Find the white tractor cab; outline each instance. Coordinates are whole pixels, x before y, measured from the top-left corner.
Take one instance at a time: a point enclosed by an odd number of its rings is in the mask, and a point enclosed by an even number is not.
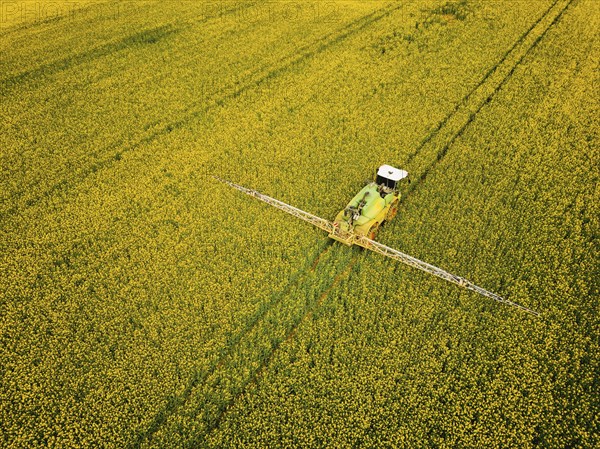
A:
[[[379,167],[377,172],[375,181],[377,185],[382,186],[382,190],[387,193],[398,192],[398,183],[403,179],[408,178],[408,172],[404,170],[398,169],[389,165],[383,165]]]

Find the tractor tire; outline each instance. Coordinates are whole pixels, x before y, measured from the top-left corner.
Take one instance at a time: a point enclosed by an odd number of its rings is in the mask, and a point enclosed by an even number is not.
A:
[[[392,205],[389,210],[386,219],[386,221],[389,221],[393,219],[396,215],[398,211],[398,204],[396,203]]]
[[[372,240],[373,240],[376,238],[379,228],[379,223],[375,223],[375,224],[371,226],[367,235],[368,238]]]

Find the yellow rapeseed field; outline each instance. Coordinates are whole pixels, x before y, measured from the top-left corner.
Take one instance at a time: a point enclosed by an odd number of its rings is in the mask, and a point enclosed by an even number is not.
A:
[[[0,446],[7,447],[594,447],[598,444],[598,259],[599,203],[598,178],[600,3],[593,0],[486,1],[482,0],[356,1],[141,1],[1,2],[0,55]],[[412,183],[404,188],[399,215],[382,229],[377,240],[462,275],[541,313],[539,320],[367,251],[333,243],[321,231],[224,186],[210,175],[219,175],[331,220],[384,162],[410,171]]]

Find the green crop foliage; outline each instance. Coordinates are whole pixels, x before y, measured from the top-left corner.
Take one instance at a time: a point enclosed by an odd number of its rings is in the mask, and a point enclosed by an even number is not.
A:
[[[596,447],[599,431],[598,354],[599,112],[597,103],[600,3],[590,0],[486,1],[482,0],[362,1],[79,2],[59,9],[56,2],[2,2],[0,104],[0,446],[4,447]],[[325,218],[333,218],[384,162],[411,172],[398,216],[381,230],[377,239],[541,312],[540,320],[359,248],[349,248],[329,241],[321,231],[214,181],[213,174],[257,190]],[[25,17],[14,8],[31,8]]]

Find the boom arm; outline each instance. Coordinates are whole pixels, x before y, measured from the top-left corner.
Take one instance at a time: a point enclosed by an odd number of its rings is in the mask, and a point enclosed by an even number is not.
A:
[[[256,198],[262,201],[286,212],[296,217],[308,222],[325,231],[330,233],[334,232],[335,227],[331,222],[299,209],[254,190],[241,186],[230,181],[214,176],[214,178],[248,195]]]
[[[375,241],[363,236],[356,236],[355,240],[355,244],[390,258],[400,261],[408,265],[434,275],[443,279],[497,301],[520,309],[536,316],[540,314],[532,310],[519,304],[506,299],[494,293],[488,291],[459,276],[447,272],[439,268]]]
[[[504,304],[518,308],[539,317],[539,313],[486,290],[459,276],[454,275],[439,268],[396,250],[364,236],[353,234],[338,228],[331,222],[304,211],[256,191],[239,185],[227,180],[214,176],[214,178],[248,195],[256,198],[294,216],[310,223],[328,233],[338,235],[345,239],[350,239],[353,243],[370,250],[436,276]]]

